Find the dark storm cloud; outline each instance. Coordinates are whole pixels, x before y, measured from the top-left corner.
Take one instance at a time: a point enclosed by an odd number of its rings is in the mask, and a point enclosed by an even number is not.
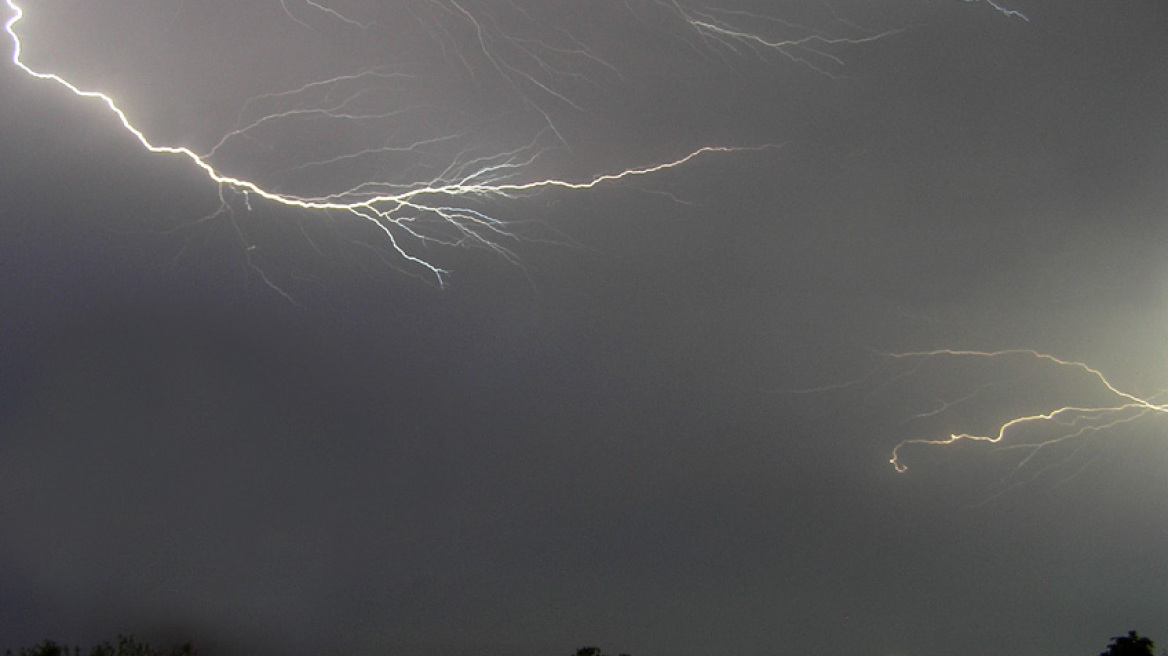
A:
[[[855,654],[1097,653],[1111,636],[1135,628],[1163,642],[1168,449],[1155,422],[1086,441],[1067,467],[994,498],[1011,465],[976,448],[919,454],[904,476],[886,464],[892,446],[924,425],[908,420],[940,392],[961,387],[940,365],[906,381],[882,381],[809,396],[774,391],[851,381],[877,365],[869,349],[1030,346],[1093,362],[1134,387],[1162,386],[1167,148],[1164,7],[1148,2],[1019,6],[1032,21],[1009,20],[982,3],[893,2],[834,7],[840,18],[892,36],[838,51],[846,63],[829,77],[782,58],[739,57],[622,13],[541,5],[539,21],[563,20],[622,71],[579,86],[589,111],[555,110],[570,147],[554,165],[589,172],[679,153],[701,143],[783,143],[781,149],[706,159],[641,185],[686,201],[624,187],[555,196],[497,208],[502,218],[535,216],[573,246],[519,245],[525,270],[478,251],[437,254],[456,274],[443,292],[391,271],[360,249],[313,252],[364,234],[349,225],[263,211],[236,219],[189,225],[215,208],[215,192],[183,163],[146,157],[97,108],[3,68],[0,144],[4,154],[0,319],[0,645],[101,640],[120,632],[203,642],[214,653],[559,654],[590,643],[635,654],[781,654],[820,649]],[[141,14],[102,11],[91,29],[70,30],[99,51],[115,35],[167,53],[168,58],[110,66],[43,56],[124,88],[181,139],[220,132],[249,94],[247,70],[283,76],[274,89],[377,61],[385,42],[354,53],[325,33],[287,45],[276,33],[297,34],[277,4],[228,9],[187,1]],[[411,40],[415,71],[435,69],[455,37],[432,13],[383,38]],[[205,16],[170,47],[118,22],[182,26],[185,16]],[[241,50],[224,77],[162,75],[151,68],[214,63]],[[293,290],[298,307],[272,292],[248,265],[248,253]],[[44,29],[65,6],[28,7],[30,41]],[[832,21],[828,12],[802,6],[791,21]],[[998,408],[973,404],[968,419],[988,418]],[[297,53],[320,46],[326,54],[310,62]]]

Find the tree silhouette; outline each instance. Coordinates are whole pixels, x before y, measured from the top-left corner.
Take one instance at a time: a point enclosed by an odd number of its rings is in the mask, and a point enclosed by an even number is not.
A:
[[[577,650],[575,656],[605,656],[599,647],[589,646],[591,647],[582,647]],[[619,656],[630,656],[627,654],[622,654]]]
[[[15,656],[77,656],[79,653],[79,647],[74,647],[71,651],[67,647],[63,647],[51,640],[45,640],[44,642],[36,646],[29,648],[21,648]],[[13,656],[13,652],[7,649],[4,656]]]
[[[168,650],[151,647],[149,644],[140,642],[133,638],[118,635],[116,645],[106,642],[94,646],[87,651],[86,656],[197,656],[196,652],[191,643],[187,643],[178,647]],[[22,648],[14,655],[11,650],[5,650],[5,656],[80,656],[82,652],[79,647],[75,646],[71,649],[59,645],[51,640],[46,640],[39,645],[29,648]]]
[[[1148,638],[1139,636],[1137,632],[1133,630],[1128,632],[1127,636],[1121,636],[1113,637],[1112,642],[1108,647],[1106,651],[1100,654],[1100,656],[1154,656],[1153,649],[1154,645],[1153,641]]]

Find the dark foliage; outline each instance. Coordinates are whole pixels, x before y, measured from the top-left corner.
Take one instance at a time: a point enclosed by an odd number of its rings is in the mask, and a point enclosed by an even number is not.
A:
[[[85,652],[85,656],[198,656],[192,644],[188,643],[168,650],[154,647],[130,637],[118,636],[116,645],[106,642],[94,646]],[[22,648],[14,654],[11,650],[6,650],[5,656],[82,656],[82,650],[76,646],[70,648],[61,646],[49,639],[39,645],[29,648]]]
[[[605,656],[599,647],[582,647],[577,650],[575,656]],[[620,656],[630,656],[627,654],[620,654]]]
[[[1146,637],[1140,637],[1136,631],[1130,631],[1126,636],[1118,636],[1112,638],[1112,642],[1108,647],[1106,651],[1100,654],[1100,656],[1154,656],[1153,652],[1154,642]]]

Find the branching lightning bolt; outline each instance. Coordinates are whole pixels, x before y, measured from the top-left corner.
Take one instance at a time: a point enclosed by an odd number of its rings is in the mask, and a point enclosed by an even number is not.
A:
[[[1080,380],[1091,390],[1110,401],[1097,405],[1066,405],[1012,418],[1000,424],[993,432],[986,434],[956,433],[944,438],[903,439],[892,451],[890,462],[898,472],[907,471],[901,450],[912,445],[945,446],[967,441],[990,443],[1004,449],[1029,451],[1016,466],[1016,470],[1024,467],[1042,450],[1063,442],[1108,430],[1149,416],[1168,413],[1168,405],[1156,399],[1164,393],[1146,397],[1126,391],[1114,384],[1099,370],[1079,361],[1067,360],[1034,350],[1022,349],[987,351],[943,349],[928,351],[882,354],[892,360],[917,362],[940,358],[975,359],[1022,359],[1053,365]],[[982,387],[950,403],[944,404],[941,411],[970,400],[986,387]],[[1027,438],[1028,429],[1036,429],[1054,430],[1053,437]],[[932,411],[919,416],[935,416],[940,411]]]
[[[256,198],[299,210],[346,212],[377,226],[400,257],[427,270],[442,285],[448,272],[405,249],[394,234],[396,229],[422,242],[485,246],[513,260],[513,255],[498,239],[511,236],[504,221],[461,203],[457,199],[512,198],[551,189],[579,190],[670,170],[705,154],[763,149],[772,145],[743,147],[703,146],[670,161],[608,173],[577,181],[553,178],[519,179],[541,154],[540,135],[524,146],[487,155],[459,154],[440,174],[425,181],[409,183],[367,182],[345,190],[311,198],[273,190],[255,181],[223,172],[210,161],[233,139],[278,120],[309,115],[354,121],[385,117],[392,113],[364,114],[350,107],[365,93],[364,89],[346,94],[324,107],[300,108],[269,112],[226,134],[208,151],[201,154],[186,146],[158,145],[131,121],[126,112],[109,94],[81,88],[58,74],[37,71],[23,60],[23,45],[16,29],[25,12],[14,0],[4,0],[11,13],[4,27],[13,45],[11,62],[29,76],[58,84],[76,95],[103,104],[142,147],[151,153],[185,158],[219,186],[224,209],[228,208],[224,190],[241,193],[249,209]],[[300,97],[314,91],[322,91],[327,99],[347,82],[373,77],[393,78],[403,75],[384,71],[368,71],[307,84],[297,90],[253,98],[251,103]],[[566,97],[492,54],[480,23],[457,2],[449,3],[476,27],[483,52],[506,80],[521,76],[556,98],[571,104]],[[411,151],[426,145],[463,136],[452,134],[396,146],[371,148],[297,166],[304,169],[390,150]],[[453,237],[439,238],[414,228],[422,217],[437,218],[453,230]],[[366,29],[364,25],[314,1],[307,6],[352,27]],[[291,20],[308,27],[282,0],[280,5]],[[582,48],[571,52],[606,64]],[[545,131],[557,132],[549,117]],[[530,52],[529,44],[519,44]]]
[[[488,248],[514,263],[519,261],[508,245],[521,238],[510,223],[489,212],[485,205],[554,190],[583,190],[661,173],[684,165],[703,155],[774,148],[770,145],[691,147],[664,162],[566,178],[538,172],[548,151],[569,147],[553,115],[560,109],[580,116],[588,112],[573,96],[572,85],[597,86],[592,73],[624,78],[618,68],[578,39],[569,29],[539,18],[540,5],[502,4],[517,28],[480,6],[479,0],[426,0],[403,10],[437,36],[435,42],[449,66],[462,68],[464,79],[488,73],[500,90],[513,93],[512,106],[486,118],[456,108],[401,104],[411,91],[393,85],[425,84],[425,73],[382,66],[328,76],[287,90],[262,93],[243,103],[235,127],[216,137],[208,149],[158,143],[109,94],[85,88],[56,73],[39,71],[25,61],[18,25],[25,13],[15,0],[3,0],[11,13],[4,28],[12,42],[12,64],[31,77],[55,83],[79,97],[102,104],[149,153],[184,158],[218,186],[220,206],[211,216],[234,215],[230,200],[242,198],[242,206],[251,212],[258,200],[295,210],[349,215],[375,227],[400,258],[442,286],[449,272],[418,254],[417,244]],[[879,40],[897,31],[873,32],[832,17],[848,36],[832,34],[792,22],[743,11],[688,7],[675,0],[625,0],[623,7],[644,26],[671,35],[686,34],[694,52],[783,57],[829,76],[844,63],[832,50]],[[370,126],[373,143],[329,142],[325,154],[306,162],[279,158],[268,137],[295,129],[307,120],[324,132]],[[279,10],[302,31],[368,34],[378,30],[377,23],[343,13],[315,0],[274,0]],[[475,130],[495,134],[483,125],[521,112],[540,124],[523,138],[497,145],[474,142]],[[241,156],[263,158],[260,175],[244,174],[226,160]],[[386,172],[341,182],[370,161]],[[252,260],[248,244],[248,263],[276,292],[286,295]],[[1003,14],[1026,17],[985,0]],[[405,126],[388,123],[404,118],[414,122]],[[462,32],[446,31],[447,21]],[[441,113],[459,118],[435,119]],[[538,34],[554,34],[548,41]]]

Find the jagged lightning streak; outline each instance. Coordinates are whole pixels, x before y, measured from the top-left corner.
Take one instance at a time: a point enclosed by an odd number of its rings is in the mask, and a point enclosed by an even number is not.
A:
[[[927,351],[881,354],[893,361],[907,361],[916,365],[923,361],[944,358],[968,360],[988,360],[1019,359],[1053,366],[1070,374],[1102,401],[1096,404],[1063,405],[1009,419],[987,434],[955,433],[943,438],[920,438],[903,440],[894,447],[889,461],[898,472],[905,472],[908,468],[903,459],[902,450],[915,445],[928,446],[946,446],[967,441],[989,443],[1003,449],[1028,451],[1017,464],[1015,471],[1021,470],[1041,451],[1057,444],[1107,430],[1153,415],[1168,413],[1168,404],[1157,400],[1163,393],[1146,397],[1123,390],[1113,383],[1099,370],[1079,361],[1067,360],[1034,350],[1020,349],[989,351],[940,349]],[[984,385],[958,399],[943,404],[939,410],[923,413],[917,417],[932,416],[973,399],[988,386]]]

